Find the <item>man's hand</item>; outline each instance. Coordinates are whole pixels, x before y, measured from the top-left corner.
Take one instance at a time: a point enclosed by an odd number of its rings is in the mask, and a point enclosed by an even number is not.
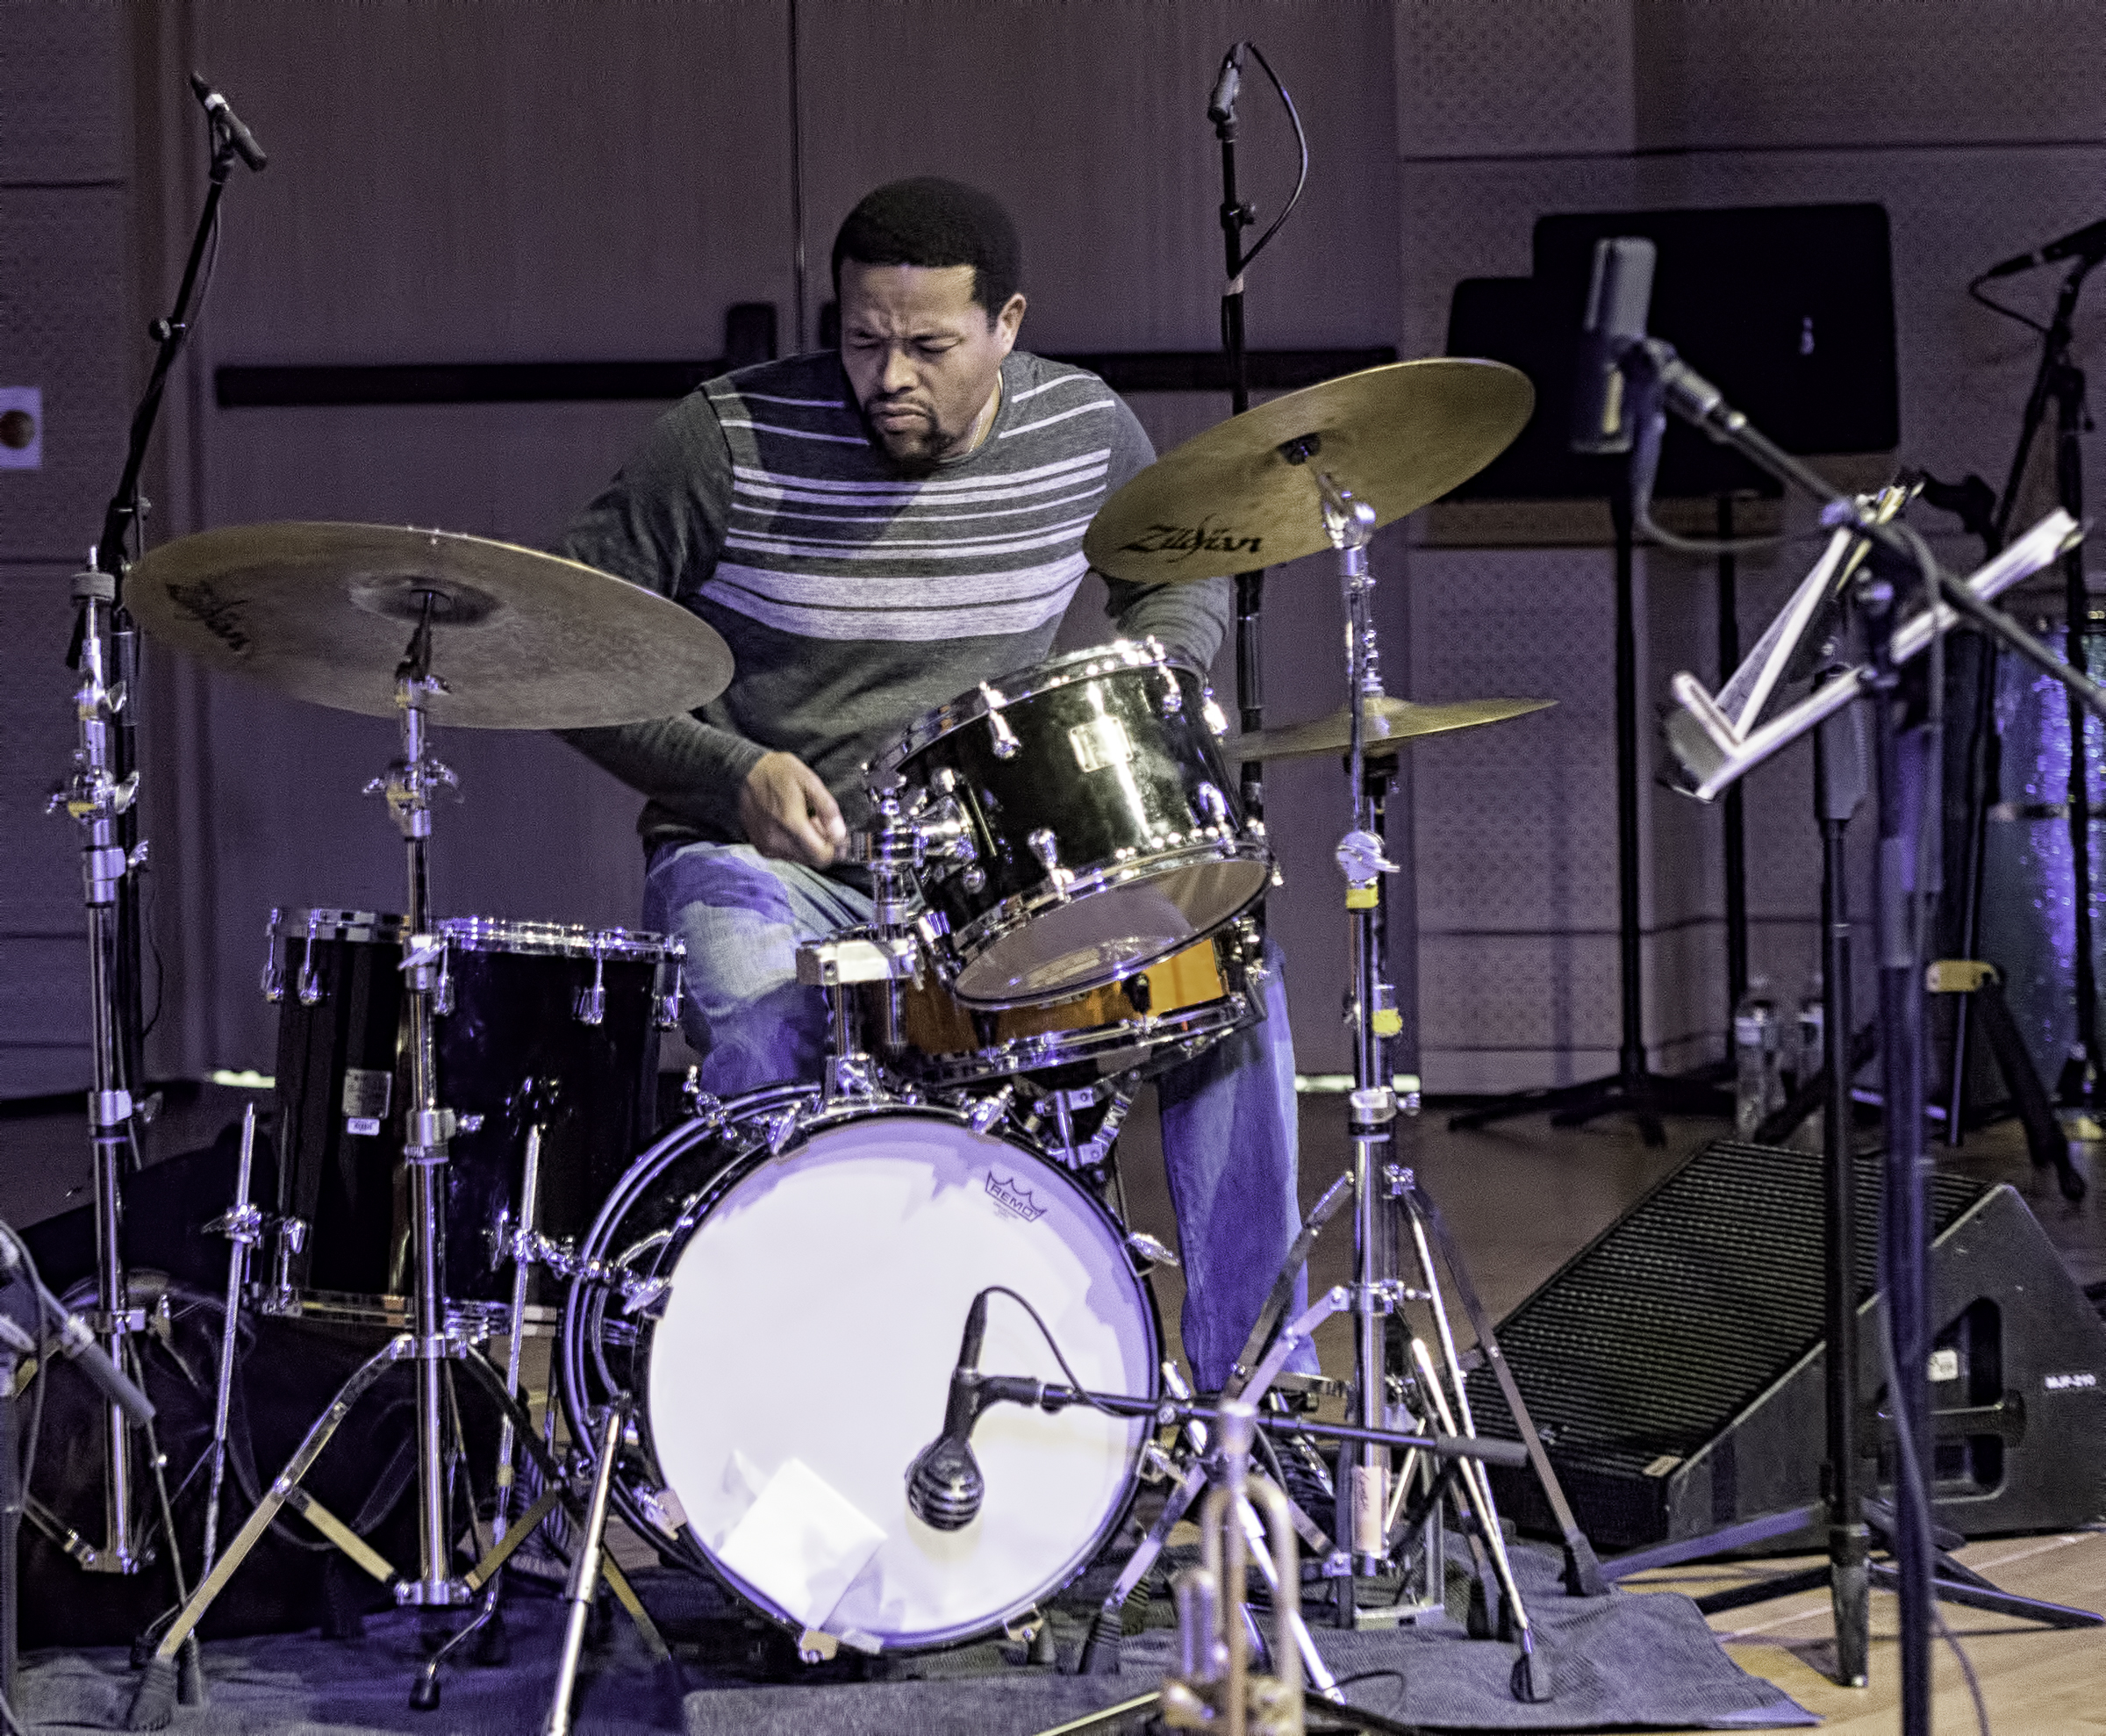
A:
[[[776,750],[764,755],[753,767],[741,790],[738,812],[746,839],[764,856],[822,868],[833,862],[837,845],[846,838],[846,827],[835,800],[817,775],[792,753]]]

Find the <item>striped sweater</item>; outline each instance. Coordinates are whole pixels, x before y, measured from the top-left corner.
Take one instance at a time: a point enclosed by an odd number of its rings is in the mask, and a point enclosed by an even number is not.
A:
[[[560,548],[570,557],[658,590],[692,608],[728,642],[737,671],[725,693],[691,715],[624,728],[563,732],[567,740],[651,799],[639,823],[648,846],[688,838],[738,842],[737,792],[754,764],[771,748],[796,753],[829,786],[852,827],[866,814],[862,770],[918,715],[992,678],[1041,661],[1087,567],[1080,539],[1101,501],[1154,457],[1148,438],[1126,405],[1094,374],[1015,351],[1003,362],[1001,406],[983,444],[922,479],[905,480],[866,436],[836,355],[824,351],[761,365],[710,381],[663,418],[612,483],[571,522]],[[1217,649],[1229,613],[1227,580],[1146,587],[1110,581],[1107,636],[1153,634],[1205,665]]]

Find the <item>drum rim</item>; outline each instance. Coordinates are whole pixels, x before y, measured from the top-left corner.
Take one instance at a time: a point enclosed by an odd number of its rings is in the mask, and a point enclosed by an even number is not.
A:
[[[441,919],[431,925],[432,932],[459,950],[660,962],[686,956],[681,937],[618,926],[600,928],[546,921],[470,915]],[[357,943],[376,940],[398,942],[406,931],[406,920],[402,915],[335,907],[272,907],[270,934],[276,939],[328,939]]]
[[[789,1081],[715,1102],[643,1152],[617,1185],[578,1251],[587,1273],[571,1281],[561,1313],[551,1371],[574,1438],[586,1440],[573,1380],[586,1315],[591,1269],[605,1260],[603,1240],[645,1185],[687,1151],[692,1139],[726,1131],[743,1120],[742,1107],[815,1101],[822,1095],[819,1086]],[[944,1104],[891,1100],[823,1105],[777,1148],[766,1137],[725,1160],[694,1193],[683,1208],[676,1224],[698,1225],[729,1190],[762,1165],[799,1150],[813,1135],[857,1121],[895,1113],[942,1120],[975,1133],[966,1110]],[[943,1632],[881,1646],[881,1655],[909,1655],[939,1650],[999,1632],[1009,1622],[1060,1593],[1086,1573],[1130,1514],[1142,1486],[1141,1467],[1150,1431],[1145,1429],[1128,1461],[1124,1489],[1080,1553],[1073,1574],[1029,1594],[998,1614]],[[803,1627],[759,1599],[688,1528],[666,1542],[684,1560],[705,1568],[746,1609],[785,1632],[800,1632]],[[1123,1250],[1131,1231],[1061,1162],[1013,1129],[993,1134],[1035,1159],[1100,1219]],[[1128,1251],[1128,1267],[1148,1342],[1148,1397],[1160,1398],[1165,1340],[1155,1293]],[[641,1537],[663,1536],[627,1491],[628,1478],[615,1476],[613,1497]],[[652,1476],[662,1474],[647,1405],[639,1402],[633,1414]],[[654,1321],[639,1321],[630,1356],[632,1367],[648,1369]]]
[[[1176,670],[1193,676],[1205,688],[1207,674],[1193,662],[1151,635],[1139,640],[1123,639],[1059,655],[993,678],[921,714],[907,726],[897,742],[872,761],[871,774],[886,775],[903,770],[905,763],[942,739],[990,712],[984,687],[999,690],[1005,710],[1082,681],[1120,672],[1158,668]],[[1108,662],[1110,667],[1082,667]]]
[[[1263,839],[1237,835],[1226,828],[1208,828],[1221,834],[1198,845],[1188,844],[1077,872],[1074,879],[1057,890],[1044,883],[1030,891],[1012,895],[980,913],[963,928],[942,937],[942,948],[956,958],[956,967],[945,973],[945,986],[960,1002],[977,1010],[999,1011],[1065,999],[1121,982],[1218,934],[1245,915],[1266,893],[1275,858]],[[991,999],[967,995],[957,988],[955,979],[996,936],[1024,925],[1045,911],[1185,866],[1248,860],[1268,869],[1249,897],[1209,928],[1179,938],[1160,950],[1062,987],[1055,993]]]
[[[405,929],[405,918],[397,914],[339,907],[272,907],[269,932],[273,939],[324,939],[358,942],[377,939],[398,942]]]
[[[912,1064],[916,1078],[942,1088],[954,1088],[998,1078],[1066,1066],[1131,1051],[1143,1053],[1131,1071],[1143,1071],[1153,1062],[1155,1048],[1224,1037],[1254,1022],[1255,1001],[1245,989],[1233,989],[1218,1000],[1193,1004],[1166,1015],[1135,1015],[1130,1019],[1067,1031],[1016,1037],[979,1048],[926,1054]]]

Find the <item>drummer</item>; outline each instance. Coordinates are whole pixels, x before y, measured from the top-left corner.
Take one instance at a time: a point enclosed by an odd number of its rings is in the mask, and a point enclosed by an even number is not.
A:
[[[867,813],[862,771],[918,716],[987,680],[1042,661],[1087,567],[1081,539],[1097,506],[1155,456],[1131,410],[1096,376],[1015,348],[1026,308],[1014,226],[993,197],[953,181],[922,177],[879,186],[843,222],[832,250],[840,345],[711,379],[659,420],[614,480],[569,527],[562,552],[680,600],[721,634],[736,658],[732,685],[705,708],[656,723],[566,732],[566,740],[649,798],[639,823],[648,859],[643,922],[684,939],[688,958],[683,1022],[708,1091],[727,1098],[785,1078],[818,1079],[827,1039],[823,995],[795,980],[798,943],[870,920],[870,900],[837,852]],[[1276,954],[1261,1022],[1165,1074],[1158,1084],[1166,1166],[1185,1260],[1184,1345],[1201,1388],[1219,1388],[1298,1230],[1293,1060]],[[1155,636],[1204,669],[1219,647],[1230,611],[1227,579],[1146,587],[1107,579],[1107,608],[1120,636]]]

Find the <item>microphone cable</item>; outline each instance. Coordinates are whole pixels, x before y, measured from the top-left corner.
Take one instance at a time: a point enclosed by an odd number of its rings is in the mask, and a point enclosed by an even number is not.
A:
[[[1068,1363],[1056,1338],[1035,1307],[1021,1294],[1004,1285],[996,1284],[983,1288],[973,1300],[977,1302],[995,1294],[1007,1296],[1024,1309],[1037,1327],[1072,1391],[1092,1409],[1121,1422],[1135,1420],[1105,1405],[1087,1390]]]

